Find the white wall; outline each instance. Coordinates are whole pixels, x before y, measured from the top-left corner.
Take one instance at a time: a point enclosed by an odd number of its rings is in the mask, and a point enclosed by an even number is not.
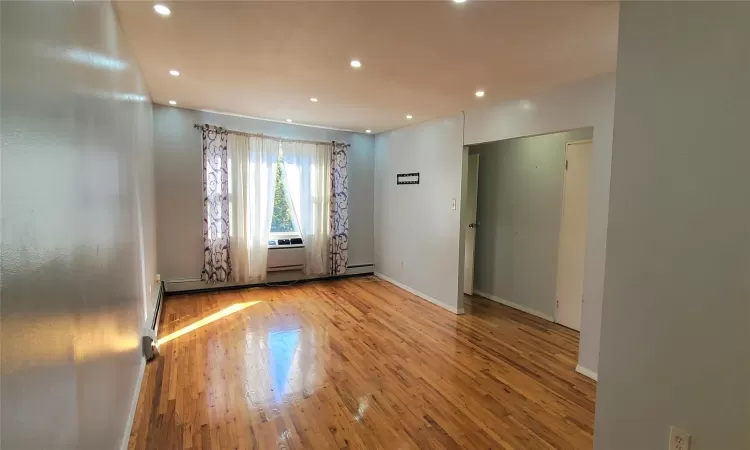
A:
[[[109,2],[1,2],[1,59],[0,112],[2,151],[1,331],[2,357],[0,389],[2,401],[0,448],[7,449],[118,449],[127,432],[143,361],[140,349],[141,330],[153,302],[155,268],[151,106],[136,62],[128,53]]]
[[[750,2],[622,2],[621,9],[611,193],[601,345],[594,445],[599,450],[666,449],[671,424],[692,432],[691,450],[745,450],[750,448],[750,224],[750,147],[747,133],[750,120]]]
[[[203,218],[201,133],[192,126],[197,123],[208,123],[236,130],[288,138],[328,141],[333,140],[350,143],[348,164],[349,200],[349,265],[372,264],[374,260],[373,253],[373,184],[374,162],[373,151],[374,137],[369,135],[331,130],[172,107],[154,105],[154,122],[157,222],[158,268],[169,289],[206,287],[200,283],[169,283],[174,280],[199,279],[203,263]],[[366,271],[373,271],[370,266]]]
[[[461,127],[460,116],[449,119],[424,123],[376,136],[376,239],[375,244],[376,270],[412,288],[452,305],[461,301],[462,290],[455,291],[455,285],[463,283],[459,275],[462,262],[455,252],[461,237],[458,215],[454,217],[449,209],[451,197],[460,196],[462,165],[462,146],[594,126],[593,143],[594,149],[590,199],[589,226],[585,264],[584,297],[579,364],[595,373],[598,366],[602,292],[603,287],[614,105],[615,75],[608,74],[567,86],[520,101],[513,101],[491,107],[470,110],[465,113],[465,129]],[[430,189],[421,188],[416,195],[395,186],[395,173],[412,171],[438,173],[440,180],[430,179]],[[416,229],[428,235],[422,238],[413,236]],[[402,256],[405,260],[405,270],[399,269]]]
[[[457,275],[459,270],[459,245],[461,192],[463,115],[458,115],[447,119],[425,123],[377,135],[375,146],[375,263],[377,272],[440,302],[449,309],[461,310],[463,306]],[[396,174],[420,172],[420,185],[396,185]],[[456,209],[452,210],[452,199],[456,199]]]

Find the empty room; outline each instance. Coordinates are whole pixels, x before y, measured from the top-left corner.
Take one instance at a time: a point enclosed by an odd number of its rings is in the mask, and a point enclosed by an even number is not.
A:
[[[475,1],[1,1],[0,6],[0,251],[0,446],[3,450],[446,449],[750,450],[750,283],[750,226],[747,127],[750,110],[750,2]]]

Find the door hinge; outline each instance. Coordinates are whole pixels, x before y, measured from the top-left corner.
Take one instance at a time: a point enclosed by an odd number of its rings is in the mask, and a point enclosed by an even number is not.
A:
[[[565,163],[565,168],[567,171],[568,167],[568,160],[566,160]]]

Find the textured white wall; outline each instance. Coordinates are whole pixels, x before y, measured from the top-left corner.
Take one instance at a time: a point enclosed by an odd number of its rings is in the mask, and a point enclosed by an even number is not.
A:
[[[7,449],[118,449],[128,426],[141,365],[140,334],[148,309],[152,308],[153,280],[155,272],[151,107],[136,63],[128,53],[109,2],[1,2],[1,40],[0,133],[2,141],[2,198],[1,294],[2,348],[1,383],[2,408],[0,448]]]
[[[692,433],[691,450],[750,450],[750,226],[750,146],[747,139],[750,114],[750,2],[622,2],[621,7],[611,191],[601,347],[595,429],[596,450],[667,449],[670,424]]]
[[[443,120],[429,122],[377,135],[375,145],[375,257],[376,271],[442,303],[450,308],[461,309],[463,305],[459,284],[460,222],[463,116],[459,115]],[[420,172],[420,185],[396,185],[397,173]],[[456,199],[456,209],[452,210],[452,199]]]
[[[607,227],[613,127],[615,80],[614,73],[590,79],[522,100],[506,103],[493,107],[466,111],[465,144],[472,144],[574,129],[593,126],[592,178],[590,183],[588,231],[584,273],[582,324],[580,339],[579,364],[596,373],[598,365]]]
[[[373,264],[373,136],[248,118],[179,108],[154,105],[154,124],[158,250],[158,268],[164,281],[200,278],[203,261],[203,217],[201,136],[200,131],[193,128],[194,123],[209,123],[236,130],[289,138],[329,141],[334,140],[350,143],[348,174],[349,192],[349,265]],[[192,289],[203,287],[202,284],[184,284]]]

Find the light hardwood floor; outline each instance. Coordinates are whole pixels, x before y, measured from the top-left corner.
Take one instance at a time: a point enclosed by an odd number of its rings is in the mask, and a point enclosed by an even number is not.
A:
[[[591,449],[596,384],[575,372],[578,338],[576,332],[478,297],[466,297],[466,315],[457,316],[373,276],[343,280],[167,297],[159,330],[163,337],[220,311],[227,315],[161,345],[161,356],[147,365],[129,444],[130,449],[298,449],[359,448],[392,450],[417,448],[568,449]]]

